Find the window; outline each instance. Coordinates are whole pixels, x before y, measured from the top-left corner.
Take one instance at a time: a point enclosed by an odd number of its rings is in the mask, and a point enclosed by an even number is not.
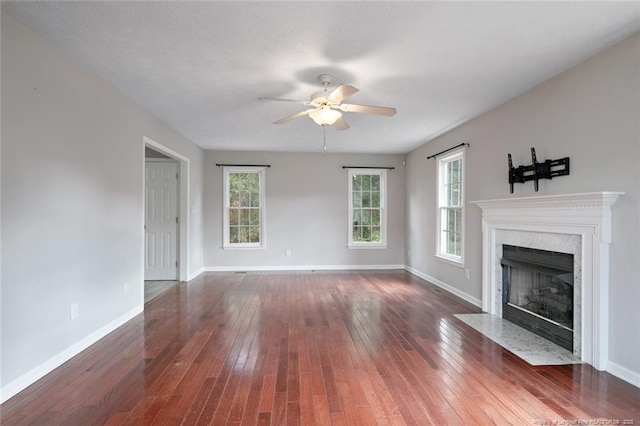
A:
[[[265,167],[224,167],[224,212],[223,219],[224,233],[223,248],[259,248],[265,246],[265,198],[264,183]]]
[[[386,180],[387,170],[381,169],[349,169],[349,220],[348,243],[349,248],[386,248]]]
[[[438,239],[437,256],[461,264],[463,260],[463,232],[464,228],[463,219],[464,193],[464,162],[463,151],[459,151],[438,159],[438,206],[439,210],[438,221]]]

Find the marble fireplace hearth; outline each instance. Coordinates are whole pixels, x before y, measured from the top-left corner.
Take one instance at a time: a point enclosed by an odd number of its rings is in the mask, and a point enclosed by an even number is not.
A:
[[[611,239],[611,207],[623,192],[597,192],[591,193],[528,197],[478,201],[472,202],[482,208],[483,254],[482,310],[497,318],[502,318],[502,244],[574,254],[574,329],[573,352],[576,357],[600,370],[605,370],[608,359],[609,247]]]

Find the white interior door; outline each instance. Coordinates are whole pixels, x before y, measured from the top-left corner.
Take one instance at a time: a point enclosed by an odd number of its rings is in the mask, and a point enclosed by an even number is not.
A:
[[[145,161],[145,280],[177,280],[178,274],[177,256],[178,244],[178,163],[174,161]]]

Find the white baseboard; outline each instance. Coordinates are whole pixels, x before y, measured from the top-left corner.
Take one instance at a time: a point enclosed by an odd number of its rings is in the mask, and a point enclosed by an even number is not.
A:
[[[3,403],[38,380],[58,367],[90,346],[139,314],[143,312],[143,304],[126,313],[92,333],[88,336],[59,353],[33,369],[0,388],[0,403]]]
[[[322,270],[384,270],[405,269],[404,265],[397,264],[393,265],[291,265],[269,266],[225,266],[205,267],[203,268],[205,272],[233,272],[256,271],[299,271]]]
[[[453,294],[478,307],[482,308],[482,301],[463,292],[458,289],[435,278],[424,273],[409,266],[405,266],[404,269],[413,274]]]
[[[640,373],[632,371],[613,362],[609,361],[607,365],[606,371],[615,376],[639,388],[640,388]]]
[[[204,272],[205,270],[205,268],[200,268],[191,274],[187,276],[187,281],[190,281],[194,279]]]

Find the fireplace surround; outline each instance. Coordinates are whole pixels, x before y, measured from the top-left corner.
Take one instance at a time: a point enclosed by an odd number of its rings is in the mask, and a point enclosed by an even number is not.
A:
[[[540,250],[549,250],[572,254],[574,265],[573,352],[583,361],[600,370],[606,369],[608,358],[609,246],[611,239],[611,207],[624,192],[595,192],[590,193],[527,197],[477,201],[473,202],[482,209],[483,260],[482,285],[482,309],[489,314],[502,317],[502,248],[504,244]]]

